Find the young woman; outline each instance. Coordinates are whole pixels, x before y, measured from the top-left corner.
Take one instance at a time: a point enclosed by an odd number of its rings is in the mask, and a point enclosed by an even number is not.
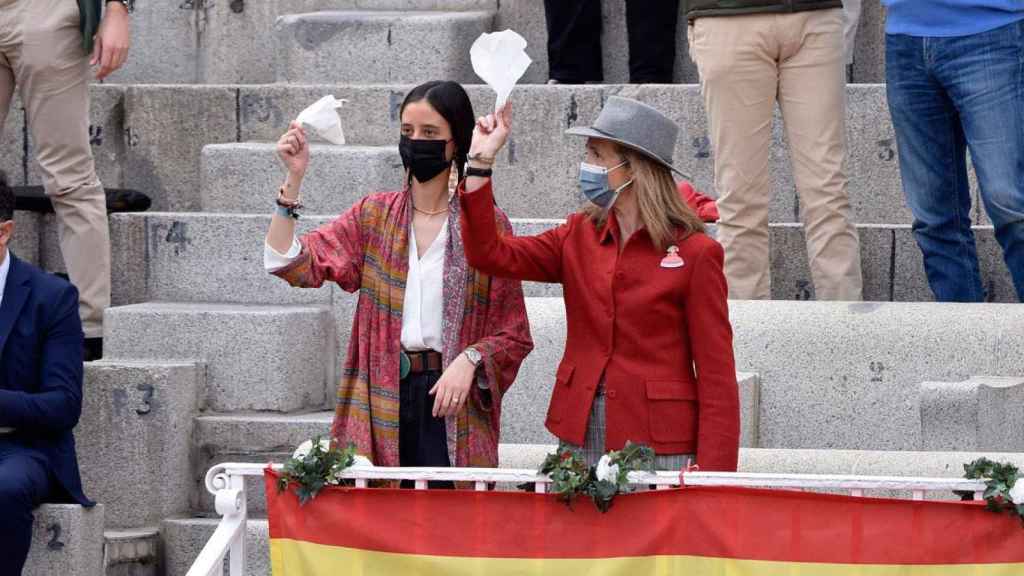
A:
[[[469,97],[459,83],[434,81],[414,88],[402,104],[399,148],[407,176],[404,190],[369,195],[328,225],[295,239],[293,215],[310,155],[305,132],[295,124],[278,142],[278,152],[288,171],[266,241],[265,262],[268,270],[297,287],[318,287],[328,280],[359,296],[349,348],[338,393],[332,436],[341,443],[352,442],[377,465],[496,467],[501,401],[532,345],[520,282],[493,278],[468,267],[460,236],[460,204],[452,200],[452,170],[461,180],[475,122]],[[508,219],[492,203],[491,214],[504,234],[512,235]]]
[[[537,236],[512,238],[500,234],[491,207],[494,203],[489,165],[508,137],[511,126],[511,108],[478,120],[469,157],[469,176],[460,191],[463,214],[462,231],[470,265],[495,276],[563,284],[568,327],[566,349],[557,373],[546,425],[563,443],[579,448],[591,465],[607,450],[620,449],[628,439],[655,449],[658,469],[680,469],[695,459],[701,470],[735,471],[737,463],[739,436],[738,395],[721,246],[703,233],[703,224],[682,199],[671,173],[678,126],[655,109],[633,100],[611,96],[593,128],[574,128],[568,133],[587,137],[586,158],[580,169],[580,187],[591,204],[584,212],[572,215],[564,225]]]

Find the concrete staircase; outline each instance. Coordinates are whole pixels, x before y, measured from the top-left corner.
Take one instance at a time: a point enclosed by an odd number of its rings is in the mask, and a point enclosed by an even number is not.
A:
[[[527,37],[535,63],[514,95],[516,132],[496,165],[497,198],[519,234],[534,234],[555,226],[581,205],[574,182],[582,144],[563,135],[564,129],[593,121],[608,95],[631,96],[659,107],[685,127],[674,156],[698,188],[714,196],[712,156],[695,70],[686,53],[684,20],[680,19],[676,74],[679,85],[619,86],[627,78],[623,3],[604,1],[605,85],[547,86],[543,7],[535,0],[346,0],[197,1],[141,3],[132,23],[136,41],[129,64],[106,84],[92,86],[91,133],[100,176],[108,186],[136,188],[152,194],[154,212],[112,216],[114,305],[106,314],[106,359],[87,366],[85,408],[76,434],[86,492],[104,505],[94,510],[60,506],[41,507],[28,574],[183,575],[215,527],[212,500],[201,484],[204,473],[214,463],[282,461],[302,440],[329,433],[339,366],[347,346],[355,298],[336,286],[295,290],[263,272],[262,251],[274,194],[283,176],[272,145],[300,110],[328,92],[350,101],[342,111],[349,146],[315,144],[303,196],[308,215],[299,222],[300,233],[325,223],[368,192],[399,188],[398,106],[412,84],[439,77],[477,83],[468,64],[468,47],[480,32],[513,28]],[[896,149],[882,84],[881,57],[881,7],[866,3],[848,101],[850,196],[861,236],[866,298],[876,302],[855,304],[806,302],[814,298],[796,195],[780,123],[773,128],[771,221],[773,302],[731,302],[743,411],[742,471],[959,476],[962,465],[982,452],[1024,464],[1024,320],[986,215],[973,211],[982,271],[991,305],[939,305],[931,301],[900,186]],[[555,441],[542,425],[565,335],[561,287],[526,282],[525,291],[536,348],[505,401],[501,463],[507,467],[536,467]],[[19,212],[15,251],[51,271],[63,271],[53,218]],[[42,181],[24,134],[24,113],[18,108],[9,116],[0,148],[0,165],[17,185]],[[259,481],[250,484],[250,572],[267,575],[265,503]],[[466,86],[479,114],[493,107],[493,94],[486,86]]]

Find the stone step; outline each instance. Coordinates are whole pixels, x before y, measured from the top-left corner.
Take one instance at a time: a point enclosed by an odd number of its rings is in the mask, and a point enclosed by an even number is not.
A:
[[[161,526],[161,531],[164,554],[164,576],[185,576],[203,548],[215,531],[220,518],[177,518],[165,520]],[[250,519],[247,524],[246,536],[247,576],[271,576],[269,553],[269,533],[267,519]]]
[[[329,307],[312,305],[298,306],[148,302],[140,304],[111,308],[105,314],[105,358],[111,360],[188,360],[205,362],[207,367],[205,392],[199,400],[200,406],[218,411],[257,410],[282,412],[323,408],[335,390],[334,366],[336,359],[334,324]]]
[[[104,576],[162,576],[162,566],[161,537],[158,523],[152,527],[140,529],[118,530],[108,530],[104,531],[106,564]]]
[[[79,465],[86,495],[106,506],[105,520],[107,528],[130,529],[158,526],[164,518],[185,513],[192,508],[190,484],[187,472],[191,466],[194,418],[198,414],[199,400],[205,393],[206,366],[201,363],[164,361],[139,362],[104,360],[85,364],[85,393],[81,418],[75,432]]]
[[[230,214],[172,213],[118,214],[111,219],[113,249],[114,303],[123,304],[154,301],[316,304],[330,305],[347,327],[355,297],[332,285],[315,290],[297,290],[263,271],[263,244],[270,220],[269,209],[258,215]],[[871,301],[929,301],[933,299],[924,272],[922,258],[909,226],[893,225],[859,225],[865,299]],[[772,224],[771,235],[772,297],[781,300],[806,300],[815,298],[801,224]],[[982,279],[990,302],[1016,302],[1016,294],[992,227],[975,227]],[[556,219],[513,219],[513,224],[517,235],[537,234],[561,223]],[[559,285],[524,283],[526,296],[560,296]],[[329,221],[332,216],[305,215],[298,223],[300,233]],[[52,270],[63,266],[43,257],[43,266]],[[56,236],[55,231],[47,229],[51,242]]]
[[[310,167],[302,187],[302,202],[308,214],[339,214],[369,193],[401,189],[403,184],[403,165],[396,146],[338,146],[312,143],[310,153]],[[272,204],[262,192],[275,190],[282,185],[284,173],[276,152],[276,143],[242,143],[209,145],[203,148],[201,175],[202,211],[207,212],[244,213],[267,213]]]
[[[548,80],[547,36],[543,4],[534,0],[279,0],[268,2],[250,2],[235,0],[230,2],[140,3],[133,14],[132,51],[126,65],[113,76],[113,81],[123,83],[266,83],[274,80],[274,44],[267,41],[279,16],[319,10],[406,11],[490,11],[496,14],[494,30],[510,28],[522,34],[528,42],[527,52],[534,62],[522,80],[528,83],[542,83]],[[884,82],[884,8],[874,2],[865,2],[855,50],[852,82]],[[602,6],[602,56],[605,82],[628,82],[628,48],[624,2],[605,2]],[[697,82],[696,68],[689,56],[686,38],[685,2],[680,2],[677,26],[674,81],[679,82]],[[468,60],[468,50],[451,49],[433,55],[439,61]]]
[[[238,211],[239,197],[270,203],[284,173],[264,148],[259,155],[248,148],[246,161],[228,170],[222,162],[203,173],[201,158],[204,145],[244,142],[275,142],[301,110],[328,92],[350,101],[342,111],[348,142],[361,146],[396,146],[399,134],[398,108],[410,85],[362,86],[354,85],[162,86],[94,86],[93,124],[104,136],[94,141],[94,150],[104,181],[150,193],[154,210],[187,211],[210,210],[203,204],[222,194],[216,187],[227,187],[216,209]],[[514,92],[516,127],[495,168],[499,199],[512,217],[563,217],[579,207],[576,180],[584,142],[562,134],[567,127],[593,122],[608,95],[615,94],[637,98],[661,108],[684,128],[676,148],[675,163],[691,176],[695,187],[715,197],[713,163],[699,88],[693,85],[619,86],[615,85],[553,86],[524,85]],[[884,85],[851,85],[848,89],[849,194],[856,222],[908,224],[912,221],[902,196],[894,134],[886,105]],[[775,122],[770,164],[772,178],[770,216],[772,222],[798,222],[799,204],[781,124]],[[395,181],[382,174],[382,159],[374,155],[367,177],[351,184],[367,188]],[[478,114],[493,107],[493,93],[487,86],[467,87]],[[310,180],[351,173],[344,166],[327,168],[315,163]],[[983,211],[973,210],[976,224],[988,223]],[[11,162],[20,165],[25,153],[17,148]],[[244,180],[237,179],[243,170],[249,171]]]
[[[731,301],[730,306],[737,370],[755,372],[760,376],[759,446],[769,448],[912,450],[936,447],[923,435],[920,383],[930,381],[957,381],[974,375],[1023,376],[1024,368],[1024,307],[1005,304],[890,303],[851,303],[775,301]],[[531,392],[526,388],[536,386],[532,398],[547,398],[565,344],[565,313],[563,300],[555,298],[531,298],[526,301],[536,348],[524,362],[517,381],[518,392]]]
[[[319,436],[329,437],[334,411],[323,411],[301,414],[275,414],[253,413],[213,414],[197,417],[195,423],[195,442],[198,452],[192,478],[194,498],[199,510],[214,511],[213,498],[205,488],[204,481],[206,471],[215,464],[226,462],[249,462],[256,463],[285,462],[302,442]],[[266,511],[266,502],[261,478],[247,478],[246,485],[249,495],[249,510],[258,513]]]
[[[1024,452],[1024,426],[1019,425],[1024,419],[1024,374],[1013,377],[978,376],[962,382],[926,382],[921,385],[922,434],[925,440],[923,450],[995,450],[1011,452]]]
[[[282,15],[322,10],[449,11],[493,11],[497,9],[498,0],[279,0],[260,2],[235,0],[230,2],[195,2],[137,6],[132,21],[132,53],[124,67],[112,76],[112,81],[120,83],[265,83],[274,81],[275,44],[267,39],[273,35],[275,23]],[[449,50],[439,54],[439,59],[448,59]]]
[[[310,214],[339,214],[367,193],[401,189],[404,169],[396,146],[339,146],[315,143],[311,149],[311,164],[302,185],[303,203]],[[266,211],[267,199],[283,182],[284,171],[277,156],[275,144],[266,141],[209,145],[203,149],[201,173],[201,210],[207,212],[258,213]],[[575,182],[578,159],[569,151],[562,153],[549,148],[548,157],[554,156],[560,165],[551,169],[548,179],[551,186],[530,185],[539,177],[531,162],[504,163],[496,169],[495,183],[500,203],[510,216],[520,218],[562,218],[585,205],[585,200],[577,191]],[[863,224],[910,224],[912,220],[896,173],[896,186],[869,179],[863,186],[856,178],[850,183],[855,222]],[[798,203],[794,194],[776,193],[772,198],[770,206],[771,221],[777,223],[799,222]],[[779,178],[788,178],[788,160],[782,157],[772,171]],[[709,182],[708,194],[712,188],[713,173],[695,176]],[[710,163],[703,168],[714,170]]]
[[[256,214],[166,213],[119,214],[112,217],[113,268],[114,300],[118,305],[150,301],[313,304],[330,305],[348,321],[356,298],[333,284],[316,289],[297,289],[265,271],[263,263],[263,248],[271,217],[269,209]],[[561,221],[545,220],[514,221],[518,234],[536,234],[557,225]],[[307,215],[299,220],[297,230],[301,234],[330,221],[334,216]],[[551,286],[527,282],[523,291],[532,296],[560,294],[560,290],[553,291]],[[47,269],[62,269],[62,263],[43,259]],[[55,231],[47,230],[49,236],[55,236]]]
[[[104,570],[104,508],[101,503],[90,509],[74,504],[45,504],[35,509],[30,550],[23,572],[23,576],[100,576]]]
[[[471,44],[482,34],[491,31],[494,24],[495,12],[429,12],[325,11],[285,15],[279,18],[274,27],[276,81],[284,83],[315,83],[327,78],[338,78],[353,84],[420,83],[435,79],[446,79],[464,83],[478,81],[468,57]]]

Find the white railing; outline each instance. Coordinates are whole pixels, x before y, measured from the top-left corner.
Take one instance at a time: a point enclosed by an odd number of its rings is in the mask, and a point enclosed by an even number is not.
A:
[[[984,481],[961,479],[836,475],[734,473],[687,471],[681,478],[679,471],[660,471],[655,473],[634,472],[629,475],[631,484],[667,489],[679,486],[719,486],[845,491],[856,497],[864,496],[865,491],[895,490],[911,492],[913,500],[923,500],[927,492],[973,492],[975,499],[981,499]],[[225,557],[229,558],[229,576],[246,576],[246,527],[247,513],[244,480],[245,476],[262,476],[267,464],[225,463],[212,467],[207,473],[205,481],[207,490],[215,496],[215,508],[222,520],[188,572],[186,576],[223,576]],[[343,477],[354,480],[357,487],[366,487],[369,480],[413,480],[417,489],[427,489],[428,481],[448,481],[473,482],[476,490],[486,491],[489,483],[533,484],[536,493],[545,493],[551,479],[532,470],[514,469],[369,467],[348,469]],[[281,470],[281,464],[273,464],[272,469]]]

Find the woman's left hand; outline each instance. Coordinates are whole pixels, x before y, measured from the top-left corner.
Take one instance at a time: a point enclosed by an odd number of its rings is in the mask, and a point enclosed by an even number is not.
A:
[[[462,353],[451,363],[428,394],[435,396],[432,413],[434,417],[445,417],[457,414],[462,408],[467,400],[475,378],[476,368]]]

